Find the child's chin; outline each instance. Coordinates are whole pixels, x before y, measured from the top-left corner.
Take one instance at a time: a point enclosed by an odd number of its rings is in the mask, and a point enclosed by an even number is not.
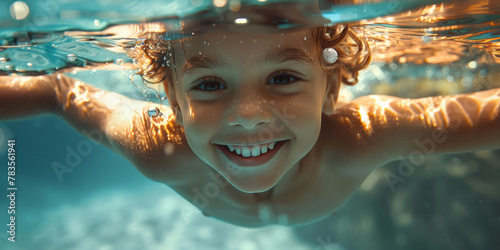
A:
[[[230,182],[234,187],[242,192],[247,193],[260,193],[268,191],[276,185],[278,181],[269,180],[267,181],[261,179],[261,180],[252,181],[248,179],[244,179],[246,180],[234,180],[230,181]]]
[[[261,193],[265,192],[269,190],[275,186],[270,186],[272,187],[265,187],[267,188],[259,187],[244,188],[236,187],[236,188],[242,192],[251,194],[254,193]]]

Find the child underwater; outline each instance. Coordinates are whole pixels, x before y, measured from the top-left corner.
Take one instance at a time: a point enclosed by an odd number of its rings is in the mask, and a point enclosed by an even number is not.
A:
[[[411,158],[416,151],[431,154],[460,152],[500,147],[500,90],[496,89],[469,94],[411,99],[374,95],[358,98],[349,103],[338,102],[340,84],[353,85],[357,82],[358,71],[368,66],[371,56],[367,42],[348,25],[335,25],[307,30],[275,34],[262,34],[231,32],[208,33],[171,41],[148,39],[137,48],[135,55],[142,75],[146,80],[163,84],[169,101],[168,106],[133,100],[115,93],[104,91],[59,73],[34,77],[6,76],[0,78],[0,119],[9,119],[44,113],[52,113],[64,119],[82,133],[121,154],[149,179],[166,184],[201,210],[204,214],[236,225],[256,227],[272,224],[299,225],[324,219],[339,210],[372,171],[402,155]]]

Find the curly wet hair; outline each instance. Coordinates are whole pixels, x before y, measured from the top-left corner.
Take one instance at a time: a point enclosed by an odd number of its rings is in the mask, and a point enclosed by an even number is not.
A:
[[[339,82],[348,85],[353,85],[357,84],[359,71],[367,67],[371,63],[372,54],[369,46],[366,40],[356,32],[352,26],[348,24],[333,25],[320,27],[312,29],[312,34],[316,42],[318,58],[322,59],[322,51],[326,48],[334,48],[338,53],[338,61],[331,65],[322,65],[323,70],[329,74],[337,74]],[[169,83],[173,81],[175,63],[174,58],[173,44],[180,41],[163,39],[157,34],[150,34],[148,38],[143,40],[136,45],[133,56],[139,66],[139,70],[136,74],[140,75],[147,81],[151,83],[160,83],[166,79]]]

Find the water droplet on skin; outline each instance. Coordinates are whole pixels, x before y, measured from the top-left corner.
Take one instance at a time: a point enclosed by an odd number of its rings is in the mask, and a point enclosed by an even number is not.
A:
[[[150,109],[149,107],[148,114],[149,116],[153,118],[157,117],[160,113],[160,110],[156,107],[151,107]]]
[[[175,148],[173,144],[171,143],[167,143],[164,148],[164,151],[167,156],[173,155]]]
[[[66,57],[67,60],[70,61],[75,61],[76,60],[76,56],[73,54],[68,54]]]
[[[120,65],[125,61],[122,59],[116,59],[114,63],[116,65]]]

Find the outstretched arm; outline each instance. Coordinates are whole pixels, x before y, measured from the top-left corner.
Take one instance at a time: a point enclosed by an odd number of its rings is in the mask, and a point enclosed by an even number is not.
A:
[[[433,154],[461,152],[495,148],[500,147],[500,88],[475,93],[441,97],[432,97],[417,99],[406,99],[387,96],[372,95],[357,99],[351,103],[341,107],[337,116],[342,117],[351,117],[349,122],[360,132],[356,144],[362,145],[369,150],[376,150],[387,154],[389,158],[395,159],[399,156],[408,156],[417,149],[424,154]]]
[[[49,76],[28,77],[16,76],[0,76],[0,120],[16,118],[25,116],[45,113],[55,109],[57,103],[54,94],[55,75]]]
[[[168,143],[175,145],[183,142],[183,131],[181,127],[175,124],[170,107],[130,99],[117,93],[104,91],[62,74],[34,77],[4,76],[0,77],[0,119],[17,118],[24,116],[49,112],[61,117],[73,126],[77,131],[122,154],[136,165],[147,176],[153,179],[154,169],[147,167],[154,165],[153,160],[157,161],[166,157],[163,148]],[[155,118],[149,117],[147,113],[150,107],[157,107],[164,114]]]

